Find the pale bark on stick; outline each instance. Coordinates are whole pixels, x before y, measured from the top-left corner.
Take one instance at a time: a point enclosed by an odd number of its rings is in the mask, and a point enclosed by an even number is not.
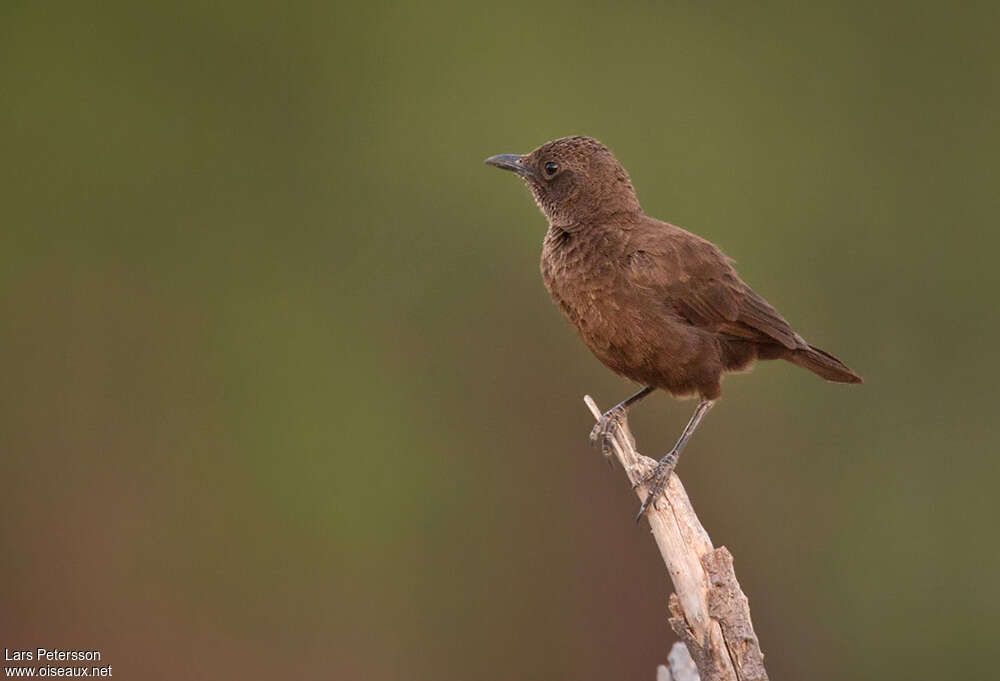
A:
[[[699,676],[697,668],[687,648],[683,642],[677,642],[672,646],[667,665],[660,665],[657,669],[656,681],[699,681]]]
[[[669,598],[670,624],[690,653],[702,681],[768,681],[761,650],[751,622],[748,602],[735,577],[732,556],[725,547],[714,548],[709,537],[697,517],[679,478],[672,473],[663,495],[646,513],[652,533],[665,562],[676,592]],[[627,420],[623,418],[613,434],[613,450],[632,484],[655,465],[655,461],[638,453]],[[584,400],[596,419],[600,419],[602,413],[590,395]],[[648,491],[646,484],[636,488],[638,498],[644,499]]]

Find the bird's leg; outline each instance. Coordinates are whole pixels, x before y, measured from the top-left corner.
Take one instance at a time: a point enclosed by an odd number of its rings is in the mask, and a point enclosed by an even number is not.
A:
[[[590,436],[591,443],[595,445],[600,444],[605,457],[613,456],[612,442],[614,431],[626,414],[629,407],[648,395],[656,389],[652,386],[648,386],[624,400],[603,414],[592,430]]]
[[[698,405],[694,413],[685,427],[674,447],[663,457],[651,471],[639,478],[633,486],[633,488],[649,483],[649,491],[636,517],[636,521],[639,521],[651,503],[662,493],[684,447],[704,416],[714,404],[714,400],[707,400],[703,399]]]

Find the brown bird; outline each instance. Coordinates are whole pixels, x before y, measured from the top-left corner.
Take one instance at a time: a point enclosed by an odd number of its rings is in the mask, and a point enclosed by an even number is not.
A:
[[[611,432],[630,406],[659,388],[675,396],[697,394],[701,401],[673,447],[638,484],[651,484],[636,520],[663,490],[682,450],[704,415],[721,395],[722,373],[744,369],[758,359],[783,359],[831,381],[860,384],[863,379],[832,355],[806,342],[768,302],[754,292],[738,275],[729,259],[712,243],[678,227],[644,215],[626,170],[606,147],[594,138],[575,136],[552,141],[525,155],[502,154],[485,159],[487,164],[516,173],[524,180],[549,224],[542,248],[541,273],[548,291],[594,355],[614,372],[646,386],[605,413],[591,434],[592,441],[601,443],[606,456],[610,453]]]

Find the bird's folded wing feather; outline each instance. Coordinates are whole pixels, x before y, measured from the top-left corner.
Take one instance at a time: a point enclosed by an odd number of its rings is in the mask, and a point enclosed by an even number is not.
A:
[[[778,343],[790,349],[807,347],[805,341],[793,331],[788,323],[768,302],[758,295],[738,276],[729,259],[711,243],[679,228],[672,228],[678,232],[669,235],[665,234],[655,242],[630,254],[631,268],[643,286],[660,288],[667,303],[673,307],[678,315],[694,326],[737,338]]]

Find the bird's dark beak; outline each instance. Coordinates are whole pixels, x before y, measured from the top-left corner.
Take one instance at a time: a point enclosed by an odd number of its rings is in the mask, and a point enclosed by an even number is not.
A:
[[[524,163],[524,157],[516,154],[501,154],[486,158],[485,163],[502,169],[511,171],[523,177],[527,177],[534,176],[532,172]]]

